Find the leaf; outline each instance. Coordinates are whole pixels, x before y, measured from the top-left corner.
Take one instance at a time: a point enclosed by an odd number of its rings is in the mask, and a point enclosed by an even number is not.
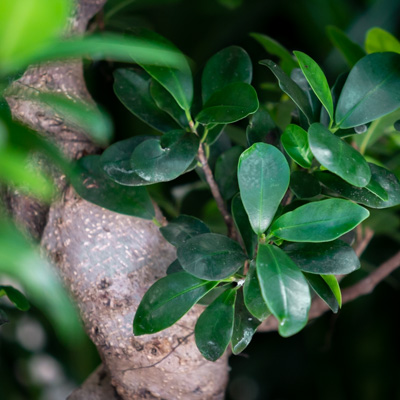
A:
[[[217,125],[212,128],[208,130],[208,133],[206,138],[205,143],[209,146],[213,145],[220,138],[222,133],[224,133],[224,131],[226,127],[226,125]]]
[[[137,71],[125,69],[117,69],[114,74],[114,91],[116,95],[126,108],[148,125],[161,132],[165,133],[179,128],[176,122],[165,112],[159,109],[151,96],[150,91],[151,77],[143,71]]]
[[[217,183],[221,193],[222,197],[226,200],[231,199],[239,190],[237,174],[237,167],[240,155],[241,155],[244,149],[240,146],[234,146],[220,155],[216,161],[215,170],[215,179]]]
[[[0,308],[0,327],[5,324],[9,322],[8,316],[7,315],[4,311],[4,310]]]
[[[245,210],[239,194],[237,194],[232,200],[231,207],[231,211],[234,221],[236,227],[242,239],[248,255],[251,260],[255,254],[255,250],[257,246],[258,240],[257,236],[252,229],[248,216]]]
[[[246,308],[243,298],[243,293],[239,289],[237,296],[235,307],[234,320],[234,324],[232,336],[231,340],[232,350],[233,354],[237,355],[243,351],[248,345],[261,322],[254,317],[249,312]]]
[[[219,91],[234,82],[242,82],[250,84],[252,79],[252,65],[250,57],[245,50],[237,46],[230,46],[220,51],[209,59],[203,71],[202,78],[202,99],[204,104],[211,98],[213,94]]]
[[[305,171],[294,171],[290,177],[290,188],[293,193],[300,199],[306,199],[311,198],[317,196],[321,193],[321,188],[318,180],[314,176],[310,174]]]
[[[244,152],[242,154],[239,160],[238,169],[238,176],[241,198],[249,218],[252,228],[257,235],[264,233],[270,224],[282,199],[285,194],[289,184],[290,174],[289,167],[285,158],[282,153],[273,146],[263,143],[256,143]]]
[[[136,147],[132,154],[131,161],[131,165],[135,173],[143,179],[153,183],[169,181],[174,179],[184,173],[191,164],[197,154],[199,143],[198,137],[193,134],[180,130],[168,132],[160,138],[151,139],[143,142]]]
[[[328,26],[326,29],[327,34],[332,44],[338,49],[345,59],[348,65],[352,67],[362,58],[366,55],[365,51],[358,44],[354,42],[347,36],[345,32],[334,26]]]
[[[312,163],[313,156],[310,149],[308,141],[308,136],[307,132],[298,125],[290,124],[286,128],[281,137],[281,142],[285,150],[290,157],[297,163],[304,168],[310,168]]]
[[[272,313],[279,321],[279,325],[278,329],[281,336],[287,337],[293,335],[298,332],[306,325],[308,318],[308,314],[311,304],[311,298],[308,285],[301,271],[287,255],[279,248],[275,246],[266,244],[260,244],[257,256],[257,273],[260,284],[262,295],[266,302],[268,307]]]
[[[342,299],[340,287],[336,277],[333,275],[323,275],[321,276],[328,285],[332,291],[338,303],[340,308],[341,308],[342,304]]]
[[[183,269],[178,259],[177,259],[171,263],[168,267],[166,273],[166,275],[170,275],[174,273],[183,271]]]
[[[322,276],[315,274],[303,273],[309,284],[314,291],[329,307],[334,313],[337,313],[339,309],[339,304],[335,296],[327,282],[323,278]]]
[[[322,70],[314,60],[310,57],[304,53],[297,51],[293,51],[299,62],[300,67],[310,85],[314,92],[321,102],[327,111],[332,121],[334,120],[334,115],[333,102],[328,82]]]
[[[207,233],[193,237],[180,246],[177,251],[178,259],[185,270],[198,278],[210,280],[220,280],[228,278],[236,272],[244,264],[246,257],[239,244],[226,236],[213,233]]]
[[[99,165],[100,156],[88,156],[80,159],[77,163],[77,176],[72,181],[73,186],[77,193],[83,198],[99,206],[119,213],[138,217],[146,219],[152,219],[155,215],[154,209],[149,196],[145,188],[124,186],[118,184],[109,179],[102,171]]]
[[[168,225],[160,228],[160,232],[166,240],[174,246],[178,247],[184,244],[188,240],[193,237],[206,233],[210,233],[209,229],[201,220],[191,216],[185,215],[182,215],[168,223]]]
[[[270,37],[266,35],[255,33],[250,33],[250,36],[260,43],[263,48],[270,54],[277,56],[281,62],[281,68],[286,74],[290,74],[291,70],[298,67],[298,65],[290,53],[286,48],[276,41]]]
[[[271,313],[262,295],[259,280],[257,274],[256,266],[256,262],[252,261],[247,275],[245,281],[243,288],[244,300],[246,306],[250,313],[254,316],[261,321],[263,321],[271,315]]]
[[[204,105],[204,107],[196,117],[196,121],[204,125],[215,124],[229,124],[240,120],[257,111],[259,104],[256,92],[252,86],[246,83],[240,82],[235,82],[214,93]]]
[[[371,177],[371,179],[369,183],[365,188],[378,197],[382,200],[386,202],[389,198],[387,191],[375,180]]]
[[[362,155],[344,141],[333,134],[320,123],[316,123],[310,126],[308,134],[309,142],[311,150],[315,157],[325,168],[339,176],[351,184],[358,187],[363,187],[367,185],[371,178],[371,172],[368,164]]]
[[[271,228],[271,234],[277,237],[288,241],[299,242],[322,242],[331,241],[350,231],[358,225],[369,216],[369,212],[364,208],[347,200],[337,199],[329,199],[320,201],[309,203],[283,215],[274,222]]]
[[[279,134],[278,129],[275,123],[269,113],[266,109],[260,107],[250,118],[249,124],[246,130],[247,143],[249,147],[258,142],[266,142],[267,137],[272,133],[277,135]]]
[[[390,113],[400,107],[400,73],[399,69],[400,59],[400,54],[392,53],[373,53],[363,58],[354,66],[349,75],[340,96],[336,110],[335,119],[336,124],[343,129],[357,126],[365,124]]]
[[[133,331],[135,335],[152,334],[168,328],[185,315],[198,301],[218,284],[218,282],[211,282],[199,279],[183,271],[166,276],[155,282],[144,295],[136,312],[133,324]]]
[[[327,191],[330,195],[344,197],[369,207],[379,209],[392,207],[400,204],[400,183],[396,176],[388,170],[382,167],[369,163],[372,175],[371,179],[379,184],[386,192],[389,200],[385,201],[366,188],[358,188],[350,185],[346,182],[335,176],[327,172],[317,172],[316,176],[327,189]]]
[[[259,62],[262,65],[267,66],[276,77],[279,83],[279,87],[290,97],[297,106],[304,114],[310,124],[313,122],[313,111],[309,103],[306,95],[300,87],[287,75],[283,71],[277,64],[270,60],[263,60]]]
[[[348,274],[360,268],[360,262],[352,247],[341,240],[336,240],[326,243],[287,243],[282,248],[303,272],[315,274],[330,274],[341,275]]]
[[[26,311],[30,309],[30,305],[29,302],[23,294],[18,290],[10,286],[4,286],[0,285],[0,298],[2,295],[2,291],[8,298],[19,310]]]
[[[393,35],[386,31],[378,27],[374,27],[367,31],[365,42],[365,46],[367,53],[384,52],[391,52],[400,53],[400,43]]]
[[[219,286],[218,286],[213,289],[206,295],[201,299],[199,300],[198,304],[207,306],[209,305],[218,297],[224,292],[229,289],[232,289],[235,285],[231,283],[225,283]]]
[[[202,355],[208,360],[215,361],[223,355],[232,337],[234,321],[234,308],[236,297],[236,289],[232,289],[224,292],[200,315],[195,327],[195,338],[196,344]]]

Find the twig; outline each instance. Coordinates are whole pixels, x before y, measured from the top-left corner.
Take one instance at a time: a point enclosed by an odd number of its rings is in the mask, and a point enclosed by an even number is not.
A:
[[[364,234],[360,239],[356,245],[355,247],[355,251],[358,257],[360,257],[363,253],[369,244],[372,239],[374,235],[374,231],[367,227]]]

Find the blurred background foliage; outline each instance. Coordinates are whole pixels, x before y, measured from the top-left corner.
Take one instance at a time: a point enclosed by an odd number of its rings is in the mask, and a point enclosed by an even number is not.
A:
[[[381,27],[400,38],[400,2],[396,0],[298,0],[294,1],[232,0],[109,0],[104,10],[91,21],[89,29],[100,33],[104,31],[124,34],[141,27],[153,29],[173,42],[192,60],[195,78],[199,79],[199,73],[207,59],[219,50],[232,44],[244,47],[254,62],[254,83],[263,104],[279,100],[281,95],[270,72],[258,65],[258,61],[269,57],[259,43],[249,36],[250,32],[263,33],[277,40],[290,50],[302,50],[322,65],[331,86],[338,74],[346,70],[346,63],[338,51],[334,49],[326,33],[326,26],[333,25],[345,31],[356,43],[363,45],[366,31],[374,26]],[[230,358],[230,381],[227,392],[228,400],[350,399],[355,400],[400,399],[400,391],[397,380],[400,373],[400,346],[397,339],[400,335],[397,312],[400,301],[400,271],[396,271],[371,294],[346,305],[337,316],[329,313],[313,322],[301,333],[289,339],[280,338],[276,333],[258,334],[243,355]],[[0,400],[62,400],[101,362],[94,347],[83,333],[73,314],[68,313],[68,331],[62,329],[65,318],[57,322],[57,315],[50,311],[58,308],[60,314],[70,309],[70,305],[58,304],[47,312],[43,302],[36,301],[28,312],[19,311],[4,296],[0,298],[0,305],[11,322],[0,327]],[[150,193],[169,218],[182,213],[200,217],[216,232],[224,232],[225,227],[205,184],[199,181],[195,172],[191,172],[170,183],[150,185]],[[112,71],[125,59],[119,62],[101,61],[85,61],[85,74],[89,89],[96,101],[109,114],[114,126],[114,141],[133,136],[151,133],[150,128],[127,111],[114,95]],[[365,276],[400,247],[399,209],[372,212],[369,222],[376,234],[362,258],[362,269],[342,281],[345,286]],[[3,255],[10,244],[0,240],[0,264],[7,265],[0,268],[0,285],[11,285],[24,291],[24,281],[36,281],[28,274],[29,266],[36,258],[31,253],[8,259]],[[384,164],[400,177],[400,132],[380,138],[366,153]],[[211,149],[210,164],[214,165],[219,154],[233,143],[243,143],[245,125],[240,123],[223,135]],[[287,102],[274,112],[276,120],[284,126],[290,117],[291,103]],[[2,224],[1,229],[10,229],[3,237],[14,238],[13,228]],[[4,139],[4,127],[0,126],[0,156]],[[0,100],[0,111],[4,113],[5,105]],[[9,241],[14,244],[21,238]]]

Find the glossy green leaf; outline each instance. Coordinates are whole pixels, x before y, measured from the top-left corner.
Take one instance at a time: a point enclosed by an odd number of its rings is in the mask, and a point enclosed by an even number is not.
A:
[[[241,198],[245,209],[249,217],[250,223],[254,231],[258,235],[264,233],[270,224],[282,199],[285,194],[289,184],[290,174],[289,167],[283,154],[273,146],[263,143],[256,143],[244,152],[239,159],[238,170],[238,176]]]
[[[291,243],[285,244],[282,248],[290,257],[302,271],[314,274],[329,274],[342,275],[351,273],[360,267],[360,261],[351,246],[341,240],[336,240],[326,243]]]
[[[235,306],[234,320],[234,324],[233,331],[231,340],[232,350],[233,354],[237,355],[243,351],[248,345],[261,322],[252,315],[247,309],[244,303],[243,295],[242,291],[238,290]]]
[[[320,201],[309,203],[283,215],[274,222],[271,228],[271,232],[274,236],[288,241],[299,242],[322,242],[331,241],[338,238],[353,229],[369,216],[369,212],[364,208],[347,200],[337,199],[329,199]]]
[[[245,304],[247,308],[253,316],[262,321],[269,317],[271,313],[262,295],[259,280],[257,274],[256,266],[256,262],[252,261],[247,275],[245,281],[243,288],[244,300]]]
[[[256,92],[252,86],[246,83],[240,82],[235,82],[214,93],[205,104],[201,112],[196,116],[196,120],[202,124],[206,125],[213,124],[228,124],[240,120],[257,111],[259,104]]]
[[[88,156],[81,159],[77,162],[77,168],[78,176],[72,180],[73,187],[82,198],[104,208],[117,212],[146,219],[152,219],[155,214],[151,200],[145,188],[124,186],[115,183],[104,174],[99,164],[100,156]]]
[[[363,58],[354,66],[349,75],[342,91],[336,108],[335,123],[343,129],[365,124],[385,115],[390,113],[400,107],[400,72],[399,68],[400,60],[400,54],[388,52],[384,53],[373,53]]]
[[[316,123],[310,126],[308,134],[310,148],[315,157],[325,168],[339,176],[351,184],[358,187],[363,187],[367,185],[371,178],[371,172],[368,164],[362,155],[347,143],[333,134],[320,123]]]
[[[229,289],[232,289],[235,285],[232,283],[223,283],[225,284],[221,284],[213,289],[201,299],[199,300],[198,304],[207,306],[211,304],[218,297],[224,292]]]
[[[335,176],[327,172],[320,172],[316,173],[316,176],[327,189],[327,193],[332,196],[338,196],[346,198],[369,207],[379,209],[392,207],[400,204],[400,183],[396,176],[385,168],[370,163],[369,165],[372,173],[372,179],[380,185],[386,192],[389,200],[385,201],[366,188],[358,188],[350,185],[346,182]]]
[[[197,322],[195,328],[195,338],[196,344],[202,355],[208,360],[215,361],[223,355],[230,342],[233,333],[234,317],[234,308],[236,297],[236,289],[232,289],[224,292],[202,313]]]
[[[285,150],[290,157],[297,163],[304,168],[310,168],[312,163],[313,156],[310,149],[308,141],[308,136],[307,132],[298,125],[290,124],[286,128],[281,137],[281,142]]]
[[[151,77],[143,71],[137,71],[125,69],[117,69],[114,74],[114,91],[120,101],[124,104],[126,108],[143,121],[155,129],[165,133],[179,128],[179,125],[165,112],[160,110],[151,96],[150,91]]]
[[[400,42],[393,35],[386,31],[377,27],[369,29],[366,35],[365,44],[366,51],[369,53],[382,52],[393,52],[400,53]]]
[[[339,304],[335,296],[327,282],[323,278],[322,276],[315,274],[303,273],[309,284],[314,291],[329,307],[334,313],[337,313],[339,309]]]
[[[300,67],[314,92],[321,102],[327,111],[330,116],[332,121],[334,120],[334,115],[333,102],[328,82],[322,70],[314,60],[310,57],[304,53],[297,51],[294,52],[298,60]]]
[[[257,236],[252,229],[248,216],[245,210],[239,194],[237,194],[232,200],[231,206],[231,210],[235,225],[242,239],[248,255],[251,260],[254,256],[256,247],[257,247],[258,240]]]
[[[300,87],[287,75],[285,73],[277,64],[270,60],[263,60],[259,62],[262,65],[267,66],[276,77],[278,79],[280,88],[290,97],[297,106],[304,114],[310,124],[313,122],[313,111],[309,103],[306,95]]]
[[[389,196],[387,192],[380,184],[380,183],[371,177],[371,179],[367,186],[364,188],[366,189],[381,199],[381,200],[386,201],[389,199]]]
[[[305,171],[294,171],[290,177],[290,188],[293,193],[300,199],[308,199],[317,196],[321,193],[321,187],[319,182],[314,176],[310,174]]]
[[[260,284],[262,295],[266,302],[268,307],[274,316],[278,319],[279,325],[278,329],[281,336],[287,337],[293,335],[298,332],[306,325],[311,302],[311,298],[307,282],[299,268],[295,264],[281,249],[275,246],[266,244],[260,244],[258,249],[257,260],[257,273]]]
[[[279,135],[278,129],[275,123],[269,113],[265,108],[260,108],[250,118],[249,124],[246,130],[247,143],[249,147],[258,142],[266,142],[267,137],[272,134],[273,135]]]
[[[226,200],[231,199],[239,190],[237,174],[237,167],[240,155],[241,155],[244,149],[240,146],[234,146],[229,149],[223,153],[219,156],[216,162],[214,175],[222,196]]]
[[[183,271],[183,269],[178,259],[177,259],[171,263],[168,267],[166,273],[166,275],[169,275],[178,272]]]
[[[133,331],[135,335],[152,334],[168,328],[185,315],[198,301],[218,284],[218,282],[211,282],[199,279],[183,271],[181,271],[167,276],[155,282],[144,295],[136,312],[133,324]]]
[[[191,164],[197,154],[199,143],[198,137],[191,133],[180,130],[178,131],[172,131],[158,138],[147,140],[138,145],[132,153],[131,161],[131,165],[135,173],[143,179],[153,183],[158,182],[163,182],[172,180],[184,173]]]
[[[338,49],[345,59],[347,63],[352,68],[360,59],[366,55],[365,51],[358,44],[354,42],[347,36],[345,32],[334,26],[328,26],[326,29],[327,34],[332,44]]]
[[[252,65],[250,57],[245,50],[237,46],[230,46],[220,51],[209,59],[203,71],[202,78],[202,98],[204,105],[211,98],[213,94],[219,91],[230,84],[236,82],[242,82],[250,84],[252,79]]]
[[[188,240],[193,237],[210,232],[209,228],[200,220],[194,217],[186,215],[180,215],[179,217],[171,221],[165,226],[160,228],[160,231],[164,238],[175,247],[178,247],[185,243]]]
[[[323,275],[321,276],[328,285],[332,291],[340,307],[342,306],[342,297],[340,287],[337,278],[333,275]]]
[[[0,285],[0,297],[5,294],[8,298],[19,310],[26,311],[30,309],[30,305],[28,301],[24,295],[18,290],[10,286],[4,286]]]
[[[246,257],[239,244],[226,236],[213,233],[206,233],[201,235],[193,237],[180,246],[177,251],[178,259],[185,270],[198,278],[210,280],[220,280],[228,278],[236,272],[239,268],[243,266]]]

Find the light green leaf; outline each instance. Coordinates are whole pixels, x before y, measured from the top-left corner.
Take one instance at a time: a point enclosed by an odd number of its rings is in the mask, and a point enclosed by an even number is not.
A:
[[[393,52],[400,53],[400,42],[393,35],[386,31],[378,27],[374,27],[367,31],[365,42],[365,46],[367,53],[384,52]]]
[[[342,297],[340,287],[337,278],[333,275],[321,275],[321,276],[327,284],[332,291],[338,303],[340,308],[341,308],[342,304]]]

